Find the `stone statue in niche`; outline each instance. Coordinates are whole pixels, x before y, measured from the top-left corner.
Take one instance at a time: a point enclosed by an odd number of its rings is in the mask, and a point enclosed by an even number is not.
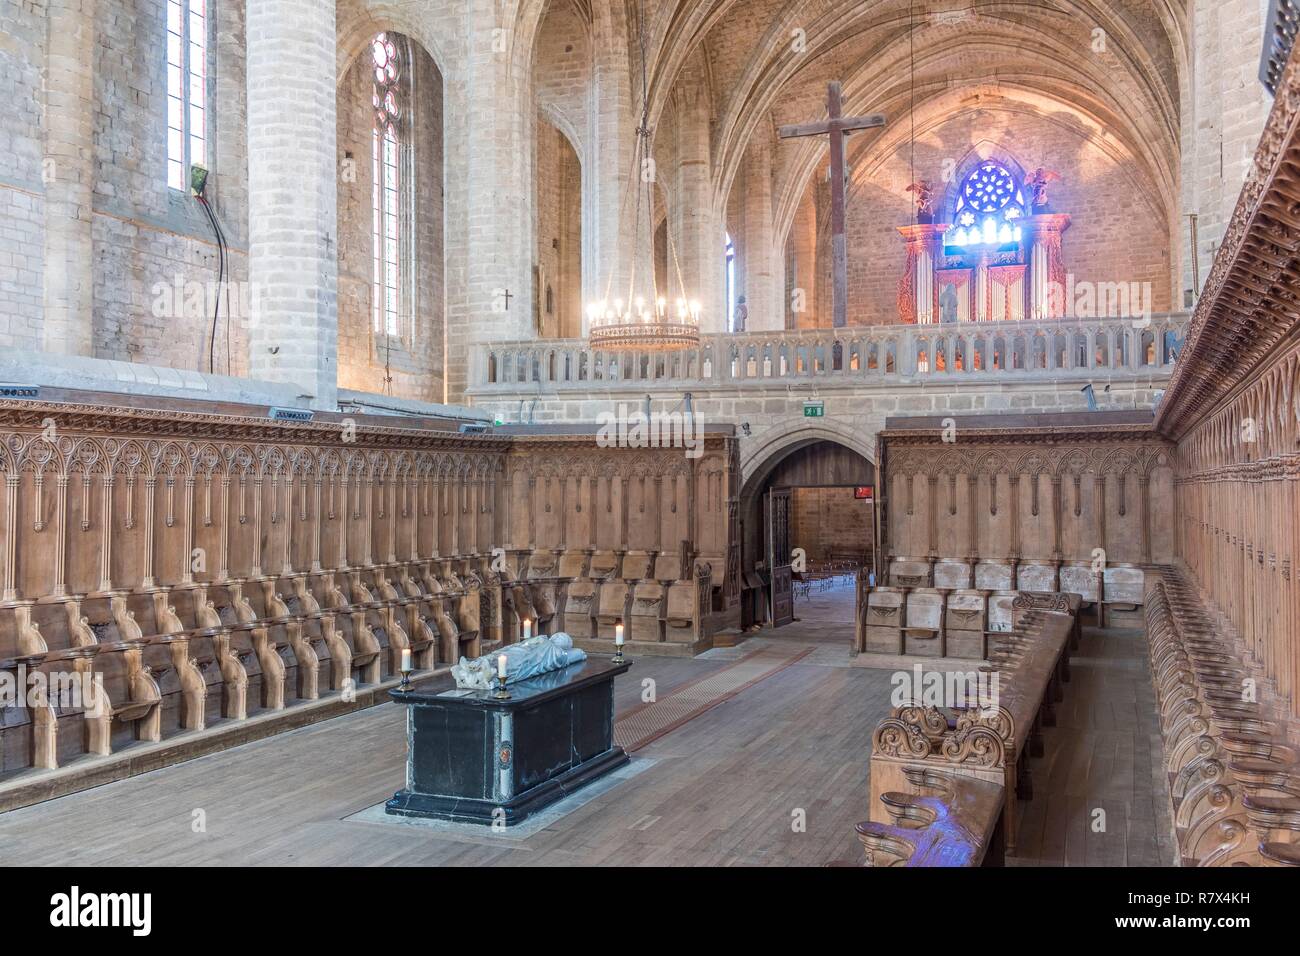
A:
[[[909,185],[905,191],[913,195],[918,223],[932,223],[934,219],[934,211],[938,196],[937,192],[933,184],[924,180],[920,180]]]
[[[585,660],[587,655],[583,650],[574,648],[571,637],[563,632],[551,636],[538,635],[473,660],[463,657],[450,670],[458,688],[486,690],[497,686],[497,658],[503,654],[507,657],[506,671],[508,684],[520,681]]]
[[[1033,194],[1032,205],[1034,214],[1050,211],[1047,193],[1047,187],[1050,183],[1061,180],[1061,176],[1056,172],[1039,166],[1027,181],[1026,186],[1031,189]]]
[[[940,306],[940,322],[945,323],[955,323],[958,319],[958,311],[959,305],[958,298],[954,285],[945,285],[941,293],[939,302]]]

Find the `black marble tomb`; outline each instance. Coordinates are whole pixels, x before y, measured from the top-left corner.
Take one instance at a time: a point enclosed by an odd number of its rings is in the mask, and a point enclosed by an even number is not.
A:
[[[417,691],[391,691],[392,699],[407,706],[408,753],[406,786],[386,802],[386,813],[492,825],[498,818],[508,827],[629,761],[625,752],[613,742],[614,709],[613,700],[614,677],[627,671],[631,664],[591,659],[509,685],[510,700],[496,700],[495,691],[457,689],[450,674],[437,678]]]

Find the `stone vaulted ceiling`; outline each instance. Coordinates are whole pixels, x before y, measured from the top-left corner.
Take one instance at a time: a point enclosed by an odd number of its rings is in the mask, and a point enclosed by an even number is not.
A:
[[[778,124],[809,120],[824,113],[825,82],[836,78],[844,84],[846,111],[885,113],[896,121],[882,135],[859,137],[855,165],[874,149],[907,140],[913,120],[920,134],[925,125],[986,97],[1074,125],[1082,135],[1119,158],[1134,158],[1153,208],[1168,211],[1176,206],[1181,112],[1186,69],[1184,4],[1178,0],[926,0],[663,0],[645,4],[651,77],[652,121],[667,109],[672,88],[684,71],[704,71],[709,78],[714,110],[713,165],[717,202],[723,204],[745,153],[757,136],[772,141]],[[774,165],[778,222],[788,223],[813,171],[826,160],[824,142],[807,140],[779,145]]]

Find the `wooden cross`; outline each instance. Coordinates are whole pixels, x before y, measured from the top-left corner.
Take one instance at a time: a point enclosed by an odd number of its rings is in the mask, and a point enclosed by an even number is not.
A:
[[[780,138],[791,138],[830,134],[831,217],[833,294],[833,327],[845,327],[847,319],[847,254],[845,234],[845,170],[844,137],[852,131],[885,126],[886,118],[881,114],[853,117],[841,117],[842,103],[841,84],[834,81],[828,84],[828,117],[826,121],[780,126],[779,131]]]

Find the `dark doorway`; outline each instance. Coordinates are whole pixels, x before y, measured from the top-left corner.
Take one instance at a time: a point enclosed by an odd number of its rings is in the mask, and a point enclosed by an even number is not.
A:
[[[796,619],[796,592],[804,580],[832,565],[842,570],[854,561],[870,569],[875,553],[874,464],[856,451],[833,440],[812,439],[783,448],[749,476],[741,492],[740,503],[742,581],[746,592],[742,594],[742,626],[765,624],[779,627]],[[821,523],[835,534],[813,534],[802,503],[818,497],[818,506],[827,516]],[[797,554],[803,570],[792,565]]]

